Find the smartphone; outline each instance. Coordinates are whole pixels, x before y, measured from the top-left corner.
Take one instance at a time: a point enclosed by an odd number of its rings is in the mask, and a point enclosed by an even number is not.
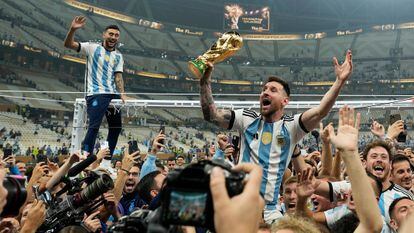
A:
[[[3,160],[11,156],[12,156],[12,149],[10,148],[6,148],[8,149],[4,149],[4,153]]]
[[[165,135],[165,127],[166,126],[162,125],[160,127],[159,133],[160,132]],[[164,145],[165,143],[165,141],[163,140],[161,140],[158,142]]]
[[[407,127],[404,123],[404,131],[400,133],[397,137],[397,142],[405,143],[407,138]]]
[[[405,123],[404,124],[404,131],[400,133],[397,137],[397,141],[400,142],[404,143],[406,142],[407,134],[407,127]],[[389,122],[391,126],[393,124],[397,121],[401,120],[401,115],[399,114],[392,114],[391,116],[390,114],[390,118]]]
[[[129,141],[128,144],[129,145],[128,150],[129,154],[131,154],[137,151],[138,151],[139,147],[138,149],[138,144],[136,140],[132,140],[134,141]]]
[[[165,125],[161,125],[160,128],[159,132],[162,132],[160,133],[165,134]]]
[[[232,138],[231,143],[236,150],[238,149],[240,137],[239,136],[233,135]]]
[[[48,160],[47,162],[47,157],[44,155],[38,155],[37,158],[37,163],[42,163],[47,164]]]
[[[100,145],[100,149],[103,150],[109,148],[109,144],[108,141],[102,141]]]

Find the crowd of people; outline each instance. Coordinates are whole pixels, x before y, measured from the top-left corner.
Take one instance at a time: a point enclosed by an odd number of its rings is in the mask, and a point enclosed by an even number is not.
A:
[[[377,122],[372,125],[372,134],[376,139],[366,144],[363,150],[359,150],[358,136],[360,115],[355,113],[352,108],[345,107],[341,109],[336,131],[331,123],[320,129],[321,150],[310,153],[303,153],[297,146],[291,155],[293,159],[284,172],[276,209],[283,215],[275,221],[266,223],[263,217],[264,202],[260,193],[263,172],[259,165],[244,162],[233,169],[241,169],[250,174],[242,194],[231,198],[225,196],[224,176],[220,169],[214,169],[210,179],[211,193],[213,198],[216,228],[217,232],[233,232],[235,228],[243,232],[277,232],[312,232],[410,232],[410,226],[414,221],[414,202],[413,169],[414,155],[411,148],[401,148],[395,138],[404,130],[399,121],[386,130]],[[136,152],[130,154],[126,149],[121,161],[113,162],[110,168],[105,169],[99,164],[109,152],[109,148],[98,150],[96,161],[81,172],[81,176],[87,176],[89,172],[100,171],[106,173],[114,179],[114,188],[102,194],[105,201],[96,211],[86,213],[81,222],[84,232],[106,231],[122,217],[130,214],[138,209],[156,210],[161,205],[160,198],[166,178],[172,171],[182,169],[192,163],[196,163],[202,160],[224,160],[230,164],[236,164],[238,148],[225,133],[218,134],[215,145],[211,146],[205,157],[199,157],[198,161],[186,162],[182,156],[172,157],[166,161],[160,161],[156,156],[163,148],[162,141],[169,137],[161,133],[153,139],[150,153],[141,156]],[[56,163],[48,160],[41,162],[39,157],[34,167],[27,167],[24,162],[18,161],[12,156],[2,159],[1,175],[3,180],[8,176],[20,177],[26,180],[27,197],[21,207],[12,206],[17,214],[2,216],[0,227],[4,232],[35,232],[46,222],[48,207],[43,201],[35,199],[32,187],[37,185],[55,194],[64,187],[61,177],[66,176],[71,166],[83,157],[78,154],[72,154],[63,161]],[[9,199],[5,187],[0,188],[1,210],[9,213],[10,209],[3,209]],[[183,227],[184,232],[201,232],[203,229]]]

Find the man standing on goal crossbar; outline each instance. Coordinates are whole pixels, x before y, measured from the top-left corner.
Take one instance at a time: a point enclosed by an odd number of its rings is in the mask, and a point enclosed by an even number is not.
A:
[[[85,71],[87,86],[87,94],[86,98],[88,121],[88,130],[83,142],[82,149],[92,155],[97,135],[104,115],[106,115],[109,129],[107,138],[110,154],[103,162],[102,166],[109,167],[111,158],[117,143],[118,137],[122,128],[121,112],[114,108],[108,107],[112,99],[122,99],[123,103],[127,98],[124,89],[124,84],[122,76],[124,60],[122,55],[116,48],[120,35],[120,31],[117,25],[111,25],[106,27],[102,35],[103,39],[103,43],[81,42],[74,41],[74,36],[77,29],[84,27],[86,22],[86,18],[82,16],[76,16],[73,20],[70,28],[64,42],[64,46],[82,53],[87,56],[86,73]]]

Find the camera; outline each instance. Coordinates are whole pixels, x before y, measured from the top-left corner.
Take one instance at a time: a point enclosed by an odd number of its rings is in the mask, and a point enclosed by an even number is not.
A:
[[[204,227],[214,231],[214,212],[210,187],[210,174],[213,168],[217,166],[223,168],[225,175],[226,185],[227,191],[230,197],[240,194],[243,190],[244,186],[243,181],[246,173],[242,172],[233,171],[229,165],[223,161],[219,160],[210,161],[204,160],[190,165],[183,169],[171,171],[166,180],[166,184],[161,193],[161,206],[160,221],[165,225],[180,225]]]
[[[20,207],[23,205],[25,201],[27,196],[27,192],[25,188],[25,180],[23,177],[15,176],[9,175],[11,176],[6,176],[3,182],[3,185],[8,192],[6,200],[7,200],[6,206],[5,206],[1,215],[2,218],[12,216],[17,216],[19,213]]]
[[[243,172],[232,171],[230,166],[223,161],[219,160],[211,161],[207,160],[203,160],[197,163],[191,164],[183,169],[178,169],[171,171],[166,178],[165,185],[160,194],[160,207],[153,211],[141,209],[134,211],[128,216],[123,217],[109,229],[110,233],[148,232],[153,233],[176,232],[178,225],[185,226],[193,226],[206,228],[214,232],[214,211],[210,187],[210,174],[212,169],[217,166],[222,168],[225,174],[226,188],[230,197],[240,194],[243,190],[244,186],[243,182],[247,174]]]
[[[143,209],[139,209],[132,212],[129,216],[125,216],[119,219],[119,221],[111,227],[108,231],[110,233],[122,233],[149,232],[147,231],[148,229],[149,221],[154,218],[154,211],[147,210]]]
[[[92,172],[88,177],[80,179],[69,180],[65,180],[66,186],[61,190],[54,197],[47,191],[39,194],[36,190],[35,192],[35,196],[46,203],[47,209],[46,214],[46,218],[42,226],[40,227],[39,232],[57,232],[67,226],[72,225],[77,225],[82,221],[84,213],[89,214],[95,211],[100,205],[105,203],[105,199],[100,195],[114,188],[114,184],[110,176],[104,173]],[[64,193],[68,194],[64,197],[59,197]],[[83,187],[85,183],[87,187]]]

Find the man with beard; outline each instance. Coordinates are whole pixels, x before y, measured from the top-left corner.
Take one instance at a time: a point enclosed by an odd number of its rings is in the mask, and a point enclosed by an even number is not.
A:
[[[264,218],[266,222],[270,224],[282,216],[276,207],[283,175],[292,157],[293,151],[298,141],[308,132],[318,126],[320,121],[328,114],[347,79],[351,76],[352,70],[352,59],[351,51],[347,51],[345,62],[341,66],[335,57],[334,61],[336,80],[330,89],[321,100],[320,105],[308,110],[302,114],[291,116],[284,115],[284,108],[289,104],[290,90],[288,83],[278,77],[269,77],[262,89],[259,100],[260,102],[260,115],[254,111],[246,109],[233,110],[227,109],[217,109],[212,96],[211,79],[213,66],[210,62],[206,71],[200,81],[200,100],[204,119],[226,129],[233,130],[237,130],[241,136],[240,163],[247,163],[252,162],[260,165],[263,169],[263,178],[260,191],[265,200],[266,204],[264,212]]]
[[[138,165],[136,163],[129,171],[127,180],[126,180],[123,192],[123,195],[120,201],[120,205],[121,204],[124,211],[123,210],[123,215],[129,215],[136,207],[141,208],[145,203],[139,196],[136,188],[139,182],[140,169]]]
[[[390,145],[384,141],[378,140],[366,145],[362,155],[363,159],[363,164],[367,172],[370,173],[378,179],[382,184],[382,192],[379,197],[378,204],[382,215],[387,225],[390,225],[389,207],[394,200],[401,197],[406,197],[414,201],[414,195],[409,191],[399,185],[392,182],[390,178],[391,162],[390,163],[392,154]],[[351,193],[351,186],[349,182],[345,181],[338,182],[321,182],[315,192],[321,195],[330,197],[331,201],[335,201],[337,196],[345,194]],[[388,226],[384,226],[383,232],[391,232]]]
[[[65,47],[75,50],[87,56],[87,69],[85,73],[87,83],[85,84],[87,94],[86,98],[88,121],[89,119],[88,129],[83,144],[83,150],[87,152],[91,155],[93,151],[97,135],[104,115],[105,115],[108,122],[109,129],[107,139],[110,152],[110,157],[103,160],[102,167],[110,168],[110,159],[116,146],[118,138],[122,128],[121,117],[121,113],[113,108],[108,108],[112,99],[122,99],[123,103],[127,99],[124,89],[124,84],[122,76],[124,60],[122,55],[116,48],[120,35],[120,31],[117,25],[113,25],[107,26],[102,34],[103,42],[101,43],[83,42],[81,43],[74,40],[75,31],[85,26],[86,18],[82,16],[76,16],[73,20],[69,31],[64,42]]]
[[[392,155],[390,146],[386,142],[382,141],[374,141],[366,146],[363,154],[364,164],[367,172],[371,173],[379,179],[382,183],[383,187],[383,191],[380,197],[379,202],[381,213],[384,217],[387,223],[391,221],[388,212],[390,206],[393,201],[398,198],[404,196],[408,197],[412,200],[414,200],[414,195],[410,192],[399,185],[392,182],[390,178],[391,163]]]

